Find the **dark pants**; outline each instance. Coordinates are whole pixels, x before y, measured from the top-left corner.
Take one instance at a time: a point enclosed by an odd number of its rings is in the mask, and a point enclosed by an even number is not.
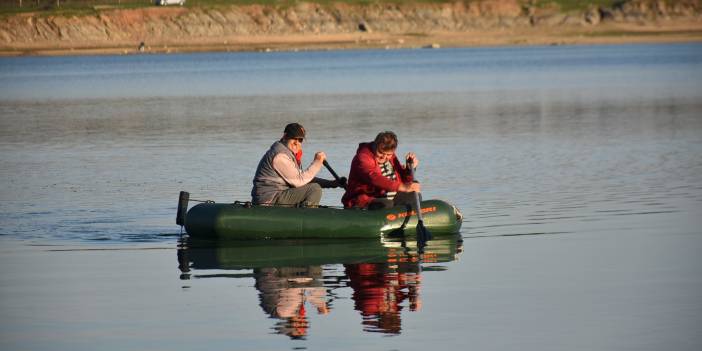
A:
[[[414,208],[415,204],[415,192],[397,192],[393,199],[383,198],[375,198],[368,206],[368,210],[373,210],[384,209],[393,207],[398,206],[409,206]],[[421,202],[421,194],[417,194],[419,195],[419,199]]]
[[[320,185],[316,183],[309,183],[303,186],[295,188],[291,188],[284,191],[277,195],[273,202],[274,205],[293,206],[315,207],[319,205],[322,195],[322,189]]]

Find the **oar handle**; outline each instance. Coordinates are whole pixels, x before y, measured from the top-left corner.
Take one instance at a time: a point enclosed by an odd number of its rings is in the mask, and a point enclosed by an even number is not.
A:
[[[325,159],[323,162],[323,164],[325,167],[332,175],[339,184],[341,186],[346,190],[346,184],[341,183],[341,179],[337,174],[331,167]]]

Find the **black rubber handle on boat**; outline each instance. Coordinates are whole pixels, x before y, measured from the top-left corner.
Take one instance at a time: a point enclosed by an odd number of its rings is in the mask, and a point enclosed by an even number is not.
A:
[[[326,168],[332,175],[340,186],[344,189],[346,190],[347,188],[346,183],[342,181],[335,171],[334,171],[326,160],[325,161],[324,159],[323,164]]]
[[[189,192],[181,191],[179,195],[179,200],[177,209],[176,224],[181,226],[185,226],[185,217],[187,212],[189,199]]]
[[[415,202],[415,207],[418,221],[416,229],[418,245],[418,247],[422,247],[428,241],[432,239],[432,236],[428,229],[424,225],[423,220],[423,216],[421,210],[421,205],[418,192],[414,192]],[[407,164],[411,176],[414,180],[414,169],[412,159],[408,159]]]

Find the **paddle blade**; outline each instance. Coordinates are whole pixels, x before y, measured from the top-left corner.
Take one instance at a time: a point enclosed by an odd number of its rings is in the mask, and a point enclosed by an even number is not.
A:
[[[417,236],[417,240],[420,242],[425,243],[430,240],[432,240],[432,236],[430,232],[424,225],[423,220],[419,220],[416,228]]]

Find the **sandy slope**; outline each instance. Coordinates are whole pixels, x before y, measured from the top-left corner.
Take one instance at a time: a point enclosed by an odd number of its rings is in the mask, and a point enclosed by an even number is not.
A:
[[[447,4],[416,4],[353,6],[341,4],[326,6],[302,3],[294,7],[284,8],[255,5],[212,8],[157,7],[127,10],[108,10],[82,16],[49,16],[38,14],[24,14],[3,18],[0,22],[0,55],[33,55],[131,53],[140,52],[139,47],[143,42],[143,52],[238,51],[308,50],[315,49],[454,47],[504,45],[542,45],[647,42],[702,41],[702,0],[682,0],[674,7],[661,0],[631,0],[616,8],[592,7],[582,12],[564,13],[556,9],[525,6],[518,0],[484,0],[466,3],[461,1]]]

